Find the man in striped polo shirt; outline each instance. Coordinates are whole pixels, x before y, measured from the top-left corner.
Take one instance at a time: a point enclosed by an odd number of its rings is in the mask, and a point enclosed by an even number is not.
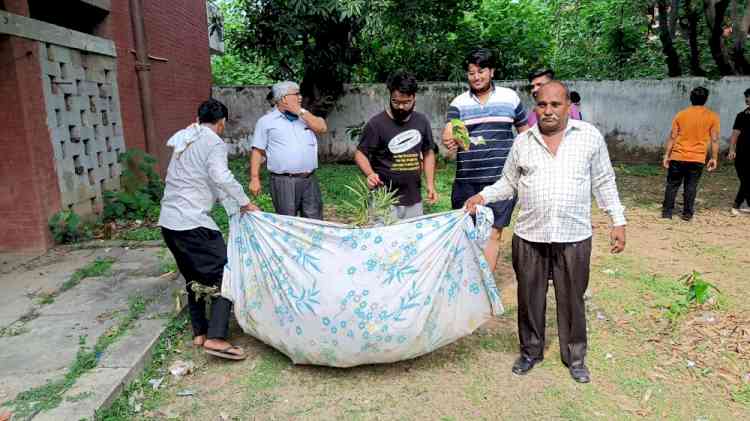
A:
[[[460,209],[468,198],[478,193],[485,187],[491,185],[500,178],[505,161],[514,139],[513,127],[520,133],[528,129],[526,112],[517,93],[511,89],[495,86],[492,81],[495,67],[493,54],[489,49],[478,48],[469,53],[464,62],[470,89],[457,97],[451,102],[447,116],[448,122],[443,133],[443,143],[452,152],[457,151],[457,169],[451,197],[453,209]],[[502,229],[509,225],[515,203],[514,199],[496,202],[489,205],[494,215],[493,230],[484,251],[490,269],[494,272],[499,251]],[[454,118],[461,120],[465,126],[470,140],[468,148],[453,137],[453,128],[451,122]]]

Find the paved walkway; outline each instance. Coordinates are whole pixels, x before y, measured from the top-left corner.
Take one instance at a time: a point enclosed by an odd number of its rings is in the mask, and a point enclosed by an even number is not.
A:
[[[175,312],[175,292],[181,289],[184,281],[172,275],[163,276],[157,247],[135,249],[115,247],[83,250],[57,249],[37,258],[0,256],[0,260],[14,263],[4,265],[0,274],[0,398],[0,405],[15,398],[19,393],[62,378],[74,362],[80,349],[91,349],[103,335],[113,335],[126,316],[134,314],[129,308],[135,298],[146,303],[132,327],[114,341],[97,359],[96,367],[82,375],[65,395],[61,403],[53,409],[29,415],[35,420],[51,420],[91,418],[95,410],[109,404],[127,382],[140,372],[158,338]],[[68,290],[66,284],[77,271],[98,259],[113,260],[110,270],[105,275],[85,278]],[[0,415],[9,408],[0,407]]]

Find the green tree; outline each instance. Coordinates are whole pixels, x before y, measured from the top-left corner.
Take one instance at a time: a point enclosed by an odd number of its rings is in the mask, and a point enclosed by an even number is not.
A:
[[[465,52],[477,37],[470,32],[465,31],[464,18],[467,12],[479,6],[480,0],[390,0],[379,5],[381,9],[372,11],[376,17],[369,20],[363,32],[361,48],[363,57],[361,65],[356,67],[356,75],[359,80],[368,81],[384,81],[391,72],[400,68],[413,72],[419,80],[451,80],[464,77],[459,64]]]
[[[243,30],[232,33],[230,43],[246,58],[257,54],[267,59],[278,71],[278,79],[301,80],[301,89],[305,107],[317,114],[325,116],[332,110],[336,100],[343,92],[343,84],[351,80],[353,66],[361,61],[358,38],[362,29],[367,23],[371,11],[376,10],[383,0],[322,0],[313,2],[302,0],[238,0],[233,3],[233,7],[242,19]]]

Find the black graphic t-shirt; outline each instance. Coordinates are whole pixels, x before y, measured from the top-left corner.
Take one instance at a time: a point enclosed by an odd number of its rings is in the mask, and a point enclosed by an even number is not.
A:
[[[438,147],[434,144],[430,123],[424,114],[414,111],[408,121],[400,124],[395,121],[384,111],[370,119],[363,129],[358,148],[369,160],[373,169],[379,176],[383,183],[398,192],[400,206],[409,206],[421,202],[421,164],[422,154],[430,150],[436,151]]]

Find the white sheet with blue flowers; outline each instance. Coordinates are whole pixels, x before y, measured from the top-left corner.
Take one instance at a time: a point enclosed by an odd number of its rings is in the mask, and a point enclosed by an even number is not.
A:
[[[475,225],[469,215],[460,210],[420,217],[392,225],[363,229],[332,223],[259,212],[231,216],[228,246],[228,263],[224,273],[222,294],[234,302],[236,318],[244,331],[289,356],[294,363],[348,367],[362,364],[385,363],[417,357],[470,334],[487,320],[503,311],[498,288],[481,251],[492,224],[492,211],[480,206]]]

